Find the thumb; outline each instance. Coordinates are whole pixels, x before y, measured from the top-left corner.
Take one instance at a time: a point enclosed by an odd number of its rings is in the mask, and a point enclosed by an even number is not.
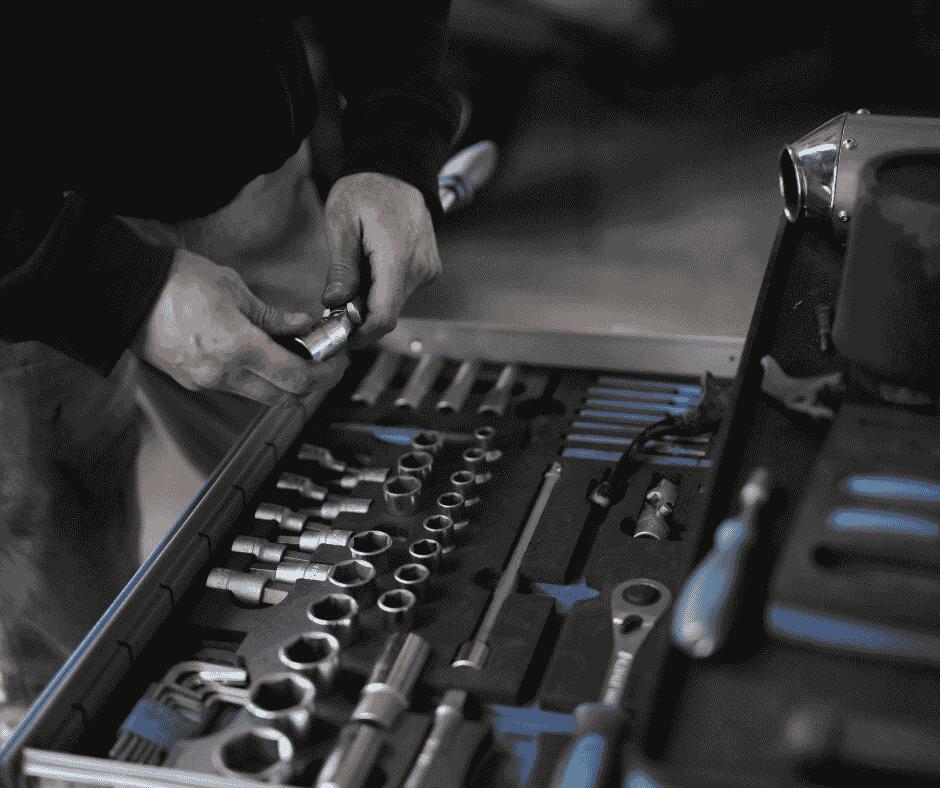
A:
[[[238,308],[250,321],[268,334],[275,336],[296,333],[303,333],[310,330],[316,321],[312,316],[303,312],[294,312],[276,307],[262,300],[249,290],[247,286],[240,287]]]
[[[328,271],[322,299],[324,306],[331,308],[341,307],[355,296],[360,286],[360,260],[362,253],[361,237],[357,223],[328,221],[327,231],[331,261]]]

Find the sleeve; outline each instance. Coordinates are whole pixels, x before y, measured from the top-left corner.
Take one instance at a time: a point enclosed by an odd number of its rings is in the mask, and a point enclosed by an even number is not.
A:
[[[416,0],[404,3],[323,2],[313,16],[314,30],[325,49],[332,73],[346,101],[342,124],[346,158],[343,174],[372,171],[395,176],[419,188],[437,224],[442,214],[435,178],[444,161],[459,119],[459,104],[454,94],[441,83],[441,71],[446,42],[446,26],[450,3],[445,0]]]
[[[107,375],[130,344],[152,308],[167,278],[175,251],[172,247],[148,245],[116,218],[96,214],[76,193],[66,195],[58,214],[37,248],[18,267],[4,271],[0,281],[0,309],[3,337],[13,341],[36,340],[49,345]]]

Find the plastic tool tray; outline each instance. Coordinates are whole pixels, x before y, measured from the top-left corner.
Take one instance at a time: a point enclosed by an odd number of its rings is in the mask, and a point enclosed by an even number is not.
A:
[[[403,357],[396,375],[374,406],[352,404],[350,397],[374,362],[374,355],[361,352],[340,387],[309,420],[225,533],[205,542],[212,552],[186,590],[176,590],[171,616],[133,653],[129,668],[92,715],[76,700],[79,723],[32,739],[54,751],[78,731],[71,753],[105,759],[124,728],[154,738],[167,737],[167,755],[155,759],[176,770],[216,773],[215,747],[233,727],[261,726],[240,706],[228,706],[194,739],[176,741],[160,727],[175,726],[148,707],[133,708],[175,663],[196,658],[246,667],[251,675],[286,671],[277,651],[292,635],[317,629],[308,616],[310,605],[336,589],[319,580],[273,585],[288,590],[280,603],[259,606],[237,601],[228,591],[205,588],[206,573],[218,566],[247,573],[262,564],[253,556],[230,552],[235,537],[249,535],[275,541],[288,533],[275,522],[255,518],[258,506],[268,502],[298,510],[318,504],[276,486],[283,472],[305,475],[326,486],[342,475],[297,458],[306,443],[328,448],[334,457],[354,467],[395,467],[399,457],[410,450],[411,428],[437,431],[444,437],[415,515],[394,517],[386,510],[382,484],[362,482],[350,491],[332,487],[330,492],[372,499],[367,514],[344,513],[330,523],[308,523],[353,531],[380,530],[393,537],[392,559],[377,580],[378,591],[392,587],[391,571],[408,560],[407,545],[423,536],[422,522],[437,511],[436,498],[449,489],[449,474],[464,467],[463,451],[476,445],[472,433],[485,424],[494,428],[488,461],[478,468],[477,502],[467,509],[467,523],[432,578],[411,629],[426,639],[432,650],[406,710],[389,733],[368,785],[400,786],[415,762],[443,693],[454,688],[470,691],[464,721],[435,768],[444,770],[432,784],[543,784],[572,721],[569,713],[577,703],[596,700],[611,654],[610,590],[625,579],[651,577],[677,590],[698,541],[715,449],[710,439],[661,445],[646,454],[624,497],[599,524],[592,522],[587,494],[606,468],[610,468],[638,429],[668,412],[682,412],[698,401],[697,379],[667,379],[638,372],[618,374],[520,366],[505,414],[481,414],[476,411],[504,367],[485,363],[467,400],[457,412],[441,412],[435,405],[459,366],[457,360],[446,360],[434,385],[416,410],[394,404],[418,360]],[[296,773],[286,783],[312,785],[393,629],[374,604],[365,603],[358,617],[358,636],[340,650],[340,669],[330,691],[316,693],[313,725],[296,752]],[[472,636],[521,530],[546,470],[557,460],[564,468],[522,564],[519,586],[506,602],[490,639],[490,652],[482,670],[451,667],[460,646]],[[666,540],[643,539],[632,536],[647,493],[663,477],[677,484],[678,495]],[[636,709],[649,703],[666,642],[667,626],[653,632],[634,669],[628,705]],[[243,742],[245,752],[232,758],[236,769],[247,779],[265,764],[264,742]],[[330,563],[350,558],[349,549],[327,544],[310,555],[313,561]],[[100,683],[117,681],[104,670],[95,686],[100,697]],[[244,453],[230,462],[252,463],[254,457]]]

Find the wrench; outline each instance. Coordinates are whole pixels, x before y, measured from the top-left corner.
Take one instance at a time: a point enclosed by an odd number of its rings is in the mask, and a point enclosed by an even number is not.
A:
[[[573,740],[559,761],[551,784],[553,788],[598,788],[602,786],[618,784],[615,772],[620,752],[618,744],[622,737],[625,718],[623,703],[636,655],[652,629],[670,606],[672,597],[667,587],[655,580],[641,578],[626,581],[615,587],[611,593],[613,651],[607,674],[603,684],[599,702],[580,704],[575,710],[576,731]]]

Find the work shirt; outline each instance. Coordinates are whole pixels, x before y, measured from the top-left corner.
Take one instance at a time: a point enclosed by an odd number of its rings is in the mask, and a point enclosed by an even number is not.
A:
[[[0,337],[10,341],[39,340],[107,373],[134,338],[166,281],[175,249],[145,244],[117,216],[179,221],[204,216],[228,204],[248,181],[281,166],[310,132],[317,115],[316,93],[297,28],[297,9],[281,8],[279,15],[250,13],[232,5],[214,15],[196,5],[183,14],[108,11],[104,14],[46,9],[4,22],[5,126],[13,133],[4,148],[4,178],[0,208]],[[345,161],[342,174],[370,171],[399,177],[421,189],[436,221],[441,217],[435,178],[458,122],[459,106],[440,80],[448,3],[441,0],[377,3],[346,1],[313,4],[307,19],[326,54],[331,73],[346,102],[342,122]]]

